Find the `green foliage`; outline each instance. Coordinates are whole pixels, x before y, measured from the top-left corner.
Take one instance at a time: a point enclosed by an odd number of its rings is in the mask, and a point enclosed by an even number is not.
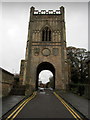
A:
[[[46,87],[46,88],[50,88],[49,87],[50,82],[47,82]]]
[[[74,93],[75,93],[81,96],[84,95],[85,91],[85,87],[89,86],[86,84],[79,84],[81,83],[77,84],[71,83],[69,86],[71,91]]]
[[[88,67],[86,62],[90,53],[89,51],[86,51],[86,49],[82,48],[68,47],[67,50],[68,60],[70,61],[71,69],[71,81],[74,83],[83,83],[83,84],[87,83],[88,79]]]
[[[52,76],[48,79],[51,80],[46,84],[46,88],[50,88],[48,87],[54,88],[54,80]]]
[[[49,78],[50,82],[49,87],[54,88],[54,81],[53,77],[51,77]]]

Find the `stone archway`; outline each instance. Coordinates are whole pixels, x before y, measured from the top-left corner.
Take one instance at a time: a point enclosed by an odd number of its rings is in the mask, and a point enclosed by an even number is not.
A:
[[[51,63],[47,62],[43,62],[41,63],[37,66],[36,77],[36,91],[38,88],[38,79],[39,73],[43,70],[49,70],[53,73],[54,83],[53,89],[55,89],[55,69],[53,65]]]
[[[67,59],[66,42],[66,38],[65,25],[64,8],[62,5],[60,8],[60,14],[57,14],[57,12],[52,12],[52,16],[50,12],[43,14],[42,15],[42,11],[37,13],[36,15],[34,7],[31,7],[30,14],[30,18],[28,30],[28,37],[26,49],[26,54],[24,62],[22,62],[20,76],[20,80],[22,80],[22,83],[28,86],[27,91],[32,91],[31,92],[34,90],[38,87],[38,76],[41,70],[49,70],[53,73],[54,77],[54,88],[57,89],[63,89],[65,90],[68,84],[68,63]],[[48,32],[43,31],[44,29]],[[27,93],[30,94],[30,92]],[[50,31],[50,35],[49,33]],[[29,89],[30,87],[30,90]]]

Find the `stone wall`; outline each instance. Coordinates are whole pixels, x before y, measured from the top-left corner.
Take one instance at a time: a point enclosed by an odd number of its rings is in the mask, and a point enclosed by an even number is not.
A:
[[[0,89],[1,87],[0,92],[0,96],[5,97],[3,96],[7,96],[10,92],[12,87],[13,87],[14,79],[14,75],[7,71],[1,68],[0,69]]]
[[[23,83],[24,75],[23,77],[24,73],[25,65],[25,60],[21,60],[20,71],[20,78],[19,76],[20,85],[24,84]]]

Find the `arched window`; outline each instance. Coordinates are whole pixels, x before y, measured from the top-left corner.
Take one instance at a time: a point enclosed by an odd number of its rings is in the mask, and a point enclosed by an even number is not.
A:
[[[51,41],[51,30],[47,27],[45,27],[42,31],[42,41]]]

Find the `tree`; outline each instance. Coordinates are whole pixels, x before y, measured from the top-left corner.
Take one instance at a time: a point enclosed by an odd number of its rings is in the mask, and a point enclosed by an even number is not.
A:
[[[88,58],[88,56],[90,53],[90,52],[83,48],[68,47],[67,50],[68,59],[70,60],[71,68],[71,81],[74,83],[87,83],[88,75],[88,68],[86,62]]]
[[[49,87],[50,82],[47,82],[46,84],[46,88],[50,88]]]
[[[50,76],[49,79],[50,81],[49,86],[52,88],[54,88],[54,80],[53,76]]]

